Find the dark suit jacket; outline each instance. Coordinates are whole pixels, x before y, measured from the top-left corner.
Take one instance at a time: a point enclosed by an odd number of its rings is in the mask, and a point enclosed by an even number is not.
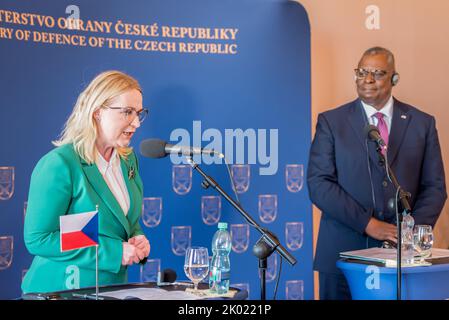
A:
[[[371,217],[391,223],[395,223],[395,210],[389,210],[387,204],[389,199],[395,197],[395,190],[387,178],[384,167],[380,165],[375,143],[367,140],[363,129],[368,123],[361,101],[357,100],[319,115],[314,139],[311,148],[308,167],[307,180],[311,200],[322,212],[320,227],[314,264],[314,269],[321,272],[340,273],[336,266],[340,252],[378,246],[380,242],[368,237],[364,231]],[[411,205],[415,224],[435,224],[447,197],[443,164],[434,118],[433,117],[395,99],[394,103],[392,123],[389,137],[388,160],[402,188],[411,193]]]

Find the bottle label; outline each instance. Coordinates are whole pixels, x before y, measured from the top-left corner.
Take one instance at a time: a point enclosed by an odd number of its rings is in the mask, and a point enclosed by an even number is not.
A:
[[[221,279],[222,281],[229,280],[230,278],[230,273],[229,271],[227,272],[221,272]]]
[[[212,268],[212,269],[209,274],[210,280],[214,281],[215,282],[219,282],[227,280],[231,279],[230,278],[230,273],[229,271],[225,272],[223,272],[220,270],[216,268]]]

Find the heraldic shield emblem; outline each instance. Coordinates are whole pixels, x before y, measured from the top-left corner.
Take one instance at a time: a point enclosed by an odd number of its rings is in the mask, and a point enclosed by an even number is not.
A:
[[[213,225],[218,223],[220,219],[221,215],[221,197],[217,196],[203,196],[201,200],[201,213],[203,222],[207,225]]]
[[[278,256],[276,252],[274,252],[269,256],[267,260],[266,279],[267,282],[271,282],[276,279],[277,274],[275,273],[277,272]],[[261,273],[259,269],[259,278],[261,278]]]
[[[140,282],[156,282],[157,280],[158,274],[160,270],[161,260],[159,259],[148,259],[146,263],[145,264],[140,266]]]
[[[232,244],[232,250],[237,253],[241,253],[245,252],[248,248],[249,242],[249,225],[247,224],[232,224],[230,229]]]
[[[277,208],[278,206],[277,195],[272,194],[274,195],[259,195],[259,203],[258,201],[259,214],[260,220],[265,223],[271,223],[276,220],[277,214]]]
[[[14,167],[0,167],[0,200],[8,200],[12,197],[14,193],[15,169]]]
[[[171,245],[172,251],[175,255],[180,256],[184,256],[186,252],[187,248],[191,246],[191,226],[173,226],[171,229]]]
[[[172,170],[172,183],[173,189],[176,193],[180,195],[184,195],[190,192],[192,185],[192,167],[189,165],[173,165]]]
[[[250,166],[249,164],[243,165],[244,164],[240,165],[232,165],[231,168],[232,177],[236,192],[240,194],[240,193],[244,193],[248,191],[250,182]]]
[[[302,189],[303,185],[303,178],[304,174],[303,165],[301,164],[287,164],[285,170],[286,186],[289,191],[293,193],[299,192]]]
[[[304,300],[304,287],[303,280],[288,280],[290,281],[286,281],[286,300]]]
[[[142,220],[145,226],[151,228],[157,227],[160,223],[162,218],[162,197],[145,197],[143,201]]]
[[[13,258],[14,243],[14,239],[13,236],[0,236],[0,270],[3,270],[8,268],[11,266]]]
[[[299,249],[302,247],[304,230],[302,222],[287,222],[286,225],[285,230],[286,244],[289,249],[294,251]]]

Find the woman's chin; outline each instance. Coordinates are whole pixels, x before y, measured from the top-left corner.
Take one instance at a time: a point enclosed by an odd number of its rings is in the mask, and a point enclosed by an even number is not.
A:
[[[129,145],[131,141],[132,140],[128,139],[126,140],[122,140],[118,142],[116,147],[119,148],[127,148]]]

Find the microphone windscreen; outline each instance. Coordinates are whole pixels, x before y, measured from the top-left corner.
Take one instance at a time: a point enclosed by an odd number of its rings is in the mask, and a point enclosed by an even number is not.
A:
[[[376,126],[372,125],[367,125],[366,127],[365,125],[364,131],[364,135],[368,137],[369,138],[371,138],[371,132],[374,131],[378,132],[379,134],[379,130]]]
[[[177,277],[177,275],[175,271],[171,269],[167,268],[162,271],[162,282],[168,282],[172,283],[176,281]]]
[[[145,157],[154,158],[161,158],[166,156],[167,154],[165,150],[166,142],[162,140],[158,139],[149,139],[142,141],[140,144],[140,154]]]

